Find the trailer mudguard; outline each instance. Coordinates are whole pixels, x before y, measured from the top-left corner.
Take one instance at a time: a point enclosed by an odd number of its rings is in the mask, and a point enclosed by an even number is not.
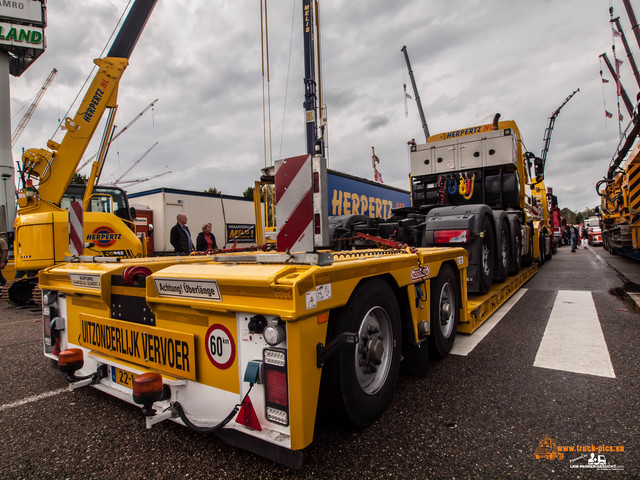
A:
[[[447,206],[435,208],[429,211],[427,215],[422,247],[435,246],[434,231],[441,230],[465,229],[471,231],[471,238],[466,244],[453,246],[463,246],[469,254],[469,264],[467,272],[467,282],[468,292],[480,292],[479,277],[479,271],[481,264],[481,239],[479,235],[482,229],[483,218],[487,216],[490,220],[494,235],[496,235],[493,212],[489,206],[482,204]]]

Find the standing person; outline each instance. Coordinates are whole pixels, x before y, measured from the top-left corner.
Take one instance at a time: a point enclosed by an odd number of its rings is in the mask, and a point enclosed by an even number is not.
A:
[[[577,228],[573,224],[569,226],[570,230],[571,244],[571,251],[573,254],[576,250],[578,241],[579,234]]]
[[[177,224],[172,227],[170,234],[170,242],[177,254],[184,255],[189,255],[194,250],[194,246],[192,240],[188,227],[186,226],[187,222],[187,217],[184,213],[177,214]]]
[[[2,274],[2,270],[6,267],[8,260],[8,245],[5,239],[0,237],[0,286],[4,286],[6,284],[6,280]]]
[[[202,251],[217,250],[217,246],[215,237],[212,233],[212,223],[205,223],[202,227],[202,231],[198,235],[196,243],[196,251]]]
[[[582,235],[582,247],[586,249],[588,245],[588,240],[589,228],[585,226],[583,226]]]

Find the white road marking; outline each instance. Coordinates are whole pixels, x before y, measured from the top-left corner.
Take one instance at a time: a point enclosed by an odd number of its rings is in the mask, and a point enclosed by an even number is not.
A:
[[[37,395],[32,396],[9,404],[0,405],[0,412],[6,410],[23,405],[34,402],[69,391],[69,387],[65,387],[60,389],[47,392]]]
[[[474,349],[509,311],[514,306],[527,290],[526,288],[521,288],[506,302],[484,323],[471,335],[457,334],[453,347],[450,353],[455,355],[466,356]]]
[[[571,291],[559,290],[533,365],[537,367],[573,372],[611,378],[615,378],[615,375],[592,295],[590,291]]]

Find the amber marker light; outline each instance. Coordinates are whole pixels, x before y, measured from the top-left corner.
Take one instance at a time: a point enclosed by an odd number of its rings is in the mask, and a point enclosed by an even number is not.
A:
[[[79,348],[74,348],[61,351],[58,356],[58,369],[64,373],[70,375],[74,375],[75,371],[80,369],[84,366],[83,351]]]
[[[143,405],[143,412],[147,415],[152,415],[156,412],[152,409],[152,404],[157,401],[160,401],[166,398],[162,376],[158,373],[150,372],[137,376],[133,381],[133,400],[135,403]]]

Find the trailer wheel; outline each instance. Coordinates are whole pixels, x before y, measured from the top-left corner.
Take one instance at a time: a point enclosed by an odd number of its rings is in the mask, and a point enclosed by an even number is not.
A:
[[[387,282],[381,279],[372,279],[357,287],[346,306],[339,310],[331,325],[331,339],[343,332],[357,332],[359,339],[358,345],[344,345],[325,365],[325,392],[336,412],[356,427],[365,427],[372,423],[385,409],[392,397],[399,371],[402,348],[402,337],[400,325],[400,312],[394,292]]]
[[[511,247],[507,223],[503,221],[501,229],[501,243],[500,248],[498,251],[496,280],[499,282],[505,282],[509,273],[509,266],[511,254]]]
[[[544,249],[545,261],[551,260],[552,258],[553,253],[554,253],[552,249],[552,239],[548,242],[549,238],[549,234],[545,229],[544,242]],[[549,249],[547,252],[547,244],[549,244]],[[553,233],[550,234],[553,235]]]
[[[431,324],[431,333],[429,337],[430,347],[433,356],[437,358],[444,358],[452,349],[454,342],[460,315],[460,309],[458,279],[453,269],[450,265],[443,265],[437,277],[432,281],[431,288],[431,302],[430,306]]]
[[[483,218],[481,225],[481,241],[480,256],[481,254],[478,276],[479,291],[484,294],[489,291],[493,281],[495,264],[495,257],[496,253],[495,245],[494,234],[489,217],[485,215]]]
[[[522,233],[521,224],[519,220],[515,220],[513,224],[513,231],[511,232],[512,242],[512,247],[509,271],[510,274],[514,274],[518,272],[522,265],[523,244],[522,237]]]
[[[546,236],[546,232],[542,231],[541,231],[539,235],[539,249],[538,260],[539,266],[542,266],[545,262],[545,252]]]
[[[526,252],[527,253],[523,254],[522,261],[522,265],[524,266],[528,266],[532,265],[533,261],[533,232],[531,228],[532,227],[528,227],[529,235],[528,247]],[[523,245],[523,249],[524,251],[524,247]]]

